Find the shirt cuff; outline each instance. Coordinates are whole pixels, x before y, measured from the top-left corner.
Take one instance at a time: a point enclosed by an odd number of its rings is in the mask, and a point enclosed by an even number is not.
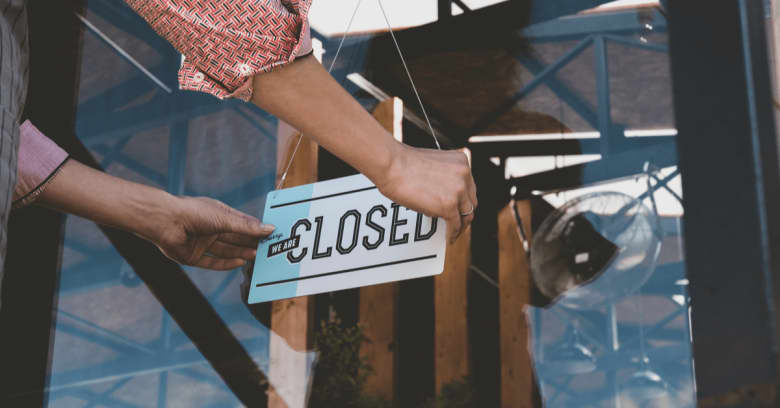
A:
[[[13,195],[13,208],[23,207],[35,201],[43,190],[47,187],[56,176],[68,158],[68,154],[55,143],[43,135],[29,120],[20,125],[20,142],[17,165],[17,180]]]

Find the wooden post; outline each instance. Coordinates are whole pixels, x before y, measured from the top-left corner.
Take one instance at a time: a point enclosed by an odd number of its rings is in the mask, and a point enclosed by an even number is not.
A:
[[[305,408],[306,392],[310,382],[307,376],[311,374],[308,370],[307,351],[311,349],[313,332],[313,305],[314,297],[306,296],[272,302],[271,317],[269,380],[274,388],[269,393],[268,408]],[[303,136],[286,178],[283,188],[317,182],[317,170],[318,148],[317,144]],[[277,145],[277,184],[289,161],[298,140],[299,133],[280,120]]]
[[[396,350],[399,288],[397,282],[383,284],[364,287],[360,289],[359,302],[359,323],[363,328],[366,336],[370,342],[361,346],[361,354],[372,367],[375,372],[367,379],[365,390],[367,394],[382,397],[392,402],[397,386],[397,371],[398,363]],[[374,116],[397,140],[402,141],[402,126],[403,104],[399,98],[391,98],[380,103],[374,111]]]
[[[444,385],[462,379],[469,374],[469,344],[467,310],[467,289],[468,273],[471,262],[471,227],[462,233],[455,243],[448,245],[443,273],[434,277],[435,339],[434,350],[435,354],[435,387],[437,394],[441,391]]]
[[[531,285],[530,267],[520,239],[518,235],[514,214],[511,204],[500,211],[498,218],[499,270],[500,349],[501,379],[501,408],[533,408],[534,378],[529,346],[531,333],[524,311],[525,306],[530,303]],[[531,229],[531,205],[527,200],[516,203],[524,228],[530,239]]]

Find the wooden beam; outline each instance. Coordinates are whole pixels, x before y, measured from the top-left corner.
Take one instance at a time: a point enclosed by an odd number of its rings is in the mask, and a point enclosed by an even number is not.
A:
[[[437,395],[447,383],[462,379],[469,374],[469,344],[467,310],[467,289],[468,273],[471,262],[471,228],[469,227],[458,239],[454,244],[448,244],[443,273],[434,277],[435,339],[434,347],[435,357],[435,383]]]
[[[311,374],[308,370],[307,351],[312,348],[313,326],[313,297],[307,296],[273,302],[271,312],[271,326],[269,376],[273,388],[269,393],[268,408],[304,408],[309,382],[307,376]],[[288,172],[283,188],[317,182],[318,145],[304,136]],[[292,155],[300,134],[284,122],[280,122],[278,133],[277,150],[277,184]]]
[[[531,303],[531,280],[529,263],[518,234],[513,210],[511,204],[500,211],[498,218],[499,270],[500,349],[501,379],[501,408],[530,408],[534,406],[534,380],[531,357],[529,353],[530,329],[524,311],[525,306]],[[526,233],[531,234],[531,205],[527,200],[516,203]]]
[[[361,348],[361,354],[372,367],[375,372],[367,379],[365,390],[367,394],[379,396],[392,402],[397,388],[397,379],[398,361],[396,353],[399,287],[397,282],[364,287],[360,289],[359,302],[359,322],[370,342],[365,344]],[[373,114],[379,123],[392,133],[397,140],[402,141],[403,102],[398,98],[391,98],[379,103]]]

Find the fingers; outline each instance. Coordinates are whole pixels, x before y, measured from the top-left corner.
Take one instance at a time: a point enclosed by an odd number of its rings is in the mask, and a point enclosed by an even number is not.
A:
[[[217,202],[222,213],[217,217],[221,225],[219,225],[220,232],[236,234],[242,234],[248,236],[260,238],[267,236],[273,231],[275,227],[271,225],[263,224],[256,218],[232,208],[220,202]]]
[[[207,256],[203,256],[196,262],[192,266],[208,269],[215,270],[229,270],[237,268],[242,266],[246,264],[246,260],[239,258],[234,258],[226,259]]]
[[[466,178],[467,188],[467,192],[469,196],[470,202],[473,206],[475,210],[478,205],[476,185],[471,172],[471,153],[468,148],[464,148],[460,150],[464,155],[469,168],[469,172]]]
[[[473,220],[477,205],[476,186],[471,171],[470,161],[471,161],[470,151],[467,148],[460,151],[463,155],[459,157],[463,166],[461,176],[465,187],[458,193],[459,213],[461,224],[461,231],[467,230]]]
[[[462,231],[462,218],[456,206],[454,209],[449,212],[449,216],[445,218],[447,223],[449,242],[454,243],[457,239]]]
[[[477,188],[474,180],[472,176],[470,176],[467,182],[467,192],[468,190],[469,199],[475,210],[478,206],[477,192]]]
[[[229,244],[242,247],[255,249],[258,246],[260,239],[264,238],[267,234],[261,237],[251,236],[235,233],[231,233],[223,233],[218,236],[218,241]]]
[[[255,247],[238,246],[215,240],[207,250],[208,253],[218,258],[230,259],[235,258],[240,258],[248,261],[254,259],[256,255]]]

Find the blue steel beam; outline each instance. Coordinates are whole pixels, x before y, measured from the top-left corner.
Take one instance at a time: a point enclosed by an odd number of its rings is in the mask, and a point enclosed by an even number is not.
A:
[[[119,400],[115,398],[111,398],[107,396],[102,395],[89,390],[83,389],[73,389],[68,391],[66,394],[82,399],[86,401],[91,401],[99,399],[103,401],[105,405],[114,408],[139,408],[139,406]]]
[[[668,53],[668,46],[663,44],[646,43],[632,39],[632,38],[608,34],[601,37],[617,43],[631,47],[652,51],[663,53]]]
[[[218,99],[212,96],[193,92],[177,92],[169,95],[160,93],[150,101],[139,106],[130,108],[120,111],[107,112],[103,115],[97,116],[86,116],[79,112],[79,119],[76,124],[76,133],[85,144],[89,146],[129,134],[137,133],[145,130],[168,125],[185,120],[220,111],[225,107]]]
[[[186,165],[188,133],[189,129],[187,120],[172,124],[169,136],[167,185],[167,191],[174,195],[181,195],[184,191],[184,181]],[[164,308],[161,308],[161,323],[159,349],[161,353],[168,353],[171,349],[172,324],[170,316]],[[165,408],[167,400],[168,376],[168,371],[159,372],[158,379],[158,399],[157,404],[159,408]]]
[[[675,169],[671,174],[665,177],[661,180],[655,179],[658,181],[656,185],[652,186],[656,189],[662,187],[666,187],[668,183],[675,177],[679,174],[679,169]],[[641,201],[650,195],[650,191],[642,193],[637,199]]]
[[[478,119],[469,131],[469,136],[478,134],[505,113],[512,109],[517,102],[545,82],[547,77],[554,74],[583,52],[592,42],[592,37],[589,36],[581,41],[574,47],[539,74],[530,82],[505,101],[496,109]]]
[[[115,153],[114,161],[130,169],[149,180],[159,185],[165,185],[167,181],[167,177],[161,173],[143,164],[132,158],[120,153]],[[95,151],[102,154],[108,154],[112,152],[108,146],[104,145],[99,145],[92,148]]]
[[[568,105],[584,120],[594,129],[598,129],[598,118],[592,107],[577,92],[572,90],[554,75],[549,75],[545,82],[549,89]],[[515,55],[516,59],[533,74],[537,76],[541,75],[544,71],[545,67],[542,62],[532,55],[526,56]]]
[[[598,99],[598,128],[600,133],[601,151],[602,158],[606,158],[609,154],[611,141],[617,137],[622,137],[622,135],[613,135],[612,129],[609,79],[607,50],[605,40],[603,36],[597,35],[593,38],[596,75],[596,84]]]
[[[50,384],[45,391],[54,392],[128,378],[191,367],[208,363],[198,350],[184,350],[158,355],[128,355],[100,364],[58,373],[51,377]],[[252,341],[244,348],[256,358],[267,359],[267,343],[263,342]]]
[[[132,138],[132,136],[128,136],[119,140],[114,146],[110,147],[110,150],[106,151],[102,160],[100,163],[101,168],[105,168],[109,167],[112,162],[120,155],[122,150]]]
[[[133,378],[127,378],[119,381],[113,385],[107,390],[99,394],[86,405],[82,408],[92,408],[99,405],[106,405],[111,406],[109,400],[112,394],[121,388],[128,382]]]
[[[134,58],[107,35],[90,21],[80,14],[76,13],[76,17],[96,36],[113,50],[118,55],[124,59],[142,73],[156,85],[167,93],[171,93],[174,91],[150,71],[142,64]]]
[[[91,343],[105,347],[121,354],[126,354],[131,355],[138,351],[137,349],[121,342],[112,339],[106,336],[101,336],[84,329],[68,323],[60,322],[56,324],[56,330],[62,333],[66,333],[83,339]]]
[[[172,45],[155,33],[143,18],[122,2],[118,2],[111,0],[90,0],[88,3],[88,10],[93,13],[110,22],[113,26],[142,41],[151,47],[166,59],[171,60],[178,60],[179,54]]]
[[[157,89],[145,78],[140,74],[136,74],[128,77],[125,81],[104,90],[92,97],[79,103],[77,108],[79,120],[87,119],[92,120],[111,113],[116,109],[127,104],[149,92],[154,92],[163,93]],[[167,73],[172,73],[169,64],[161,64],[149,70],[159,76],[163,76]],[[159,97],[161,95],[155,95],[153,98]]]
[[[231,103],[230,106],[234,112],[235,112],[249,123],[256,129],[264,136],[269,139],[275,141],[276,139],[272,134],[275,130],[268,129],[255,119],[245,112],[239,105],[235,103]],[[276,122],[276,118],[273,117],[266,113],[267,116],[263,119],[270,119]],[[260,113],[265,113],[264,111],[260,111]]]
[[[522,31],[522,38],[534,41],[559,41],[586,36],[596,33],[610,33],[614,34],[627,33],[633,33],[643,30],[642,25],[639,21],[639,11],[633,10],[610,13],[602,13],[567,17],[539,23],[530,26]],[[650,24],[654,26],[654,31],[661,32],[667,29],[666,18],[660,13],[654,10]]]
[[[56,310],[58,316],[62,315],[81,324],[86,326],[95,331],[95,333],[87,332],[90,336],[80,336],[86,339],[92,341],[91,339],[100,340],[107,339],[113,344],[117,346],[110,346],[118,351],[122,351],[126,352],[130,350],[147,354],[155,354],[155,351],[147,346],[132,340],[110,330],[102,327],[92,322],[82,318],[72,313],[67,312],[63,310]],[[66,323],[57,320],[55,328],[58,328]]]

